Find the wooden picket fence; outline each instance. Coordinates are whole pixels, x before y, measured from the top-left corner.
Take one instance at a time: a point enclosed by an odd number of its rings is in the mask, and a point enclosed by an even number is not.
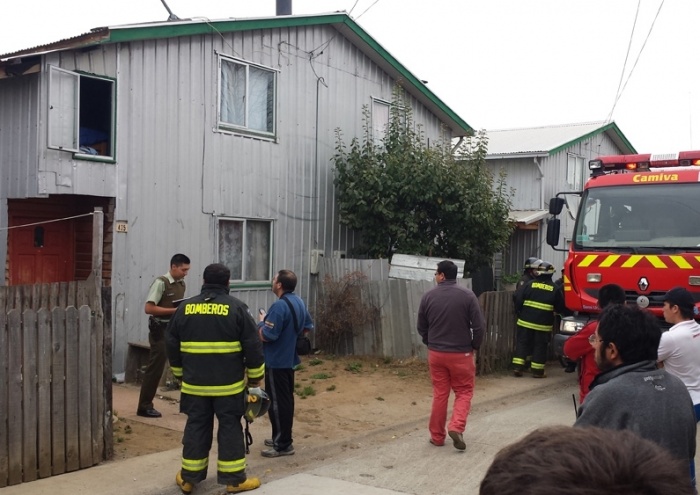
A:
[[[20,287],[0,287],[0,488],[93,466],[112,456],[111,387],[111,330],[104,320],[101,298],[90,283],[72,282]],[[78,301],[91,303],[77,305]]]
[[[381,280],[370,280],[360,284],[361,298],[364,304],[377,310],[377,318],[359,328],[354,328],[351,336],[340,343],[339,348],[327,350],[341,354],[385,357],[395,359],[418,358],[427,359],[427,350],[416,330],[419,305],[422,295],[434,286],[434,281],[391,279]],[[484,341],[477,355],[477,371],[480,375],[506,370],[510,365],[515,345],[515,319],[512,292],[497,291],[481,293],[479,300],[487,325]],[[320,283],[318,304],[328,304],[324,282]],[[458,279],[459,284],[469,286],[467,279]],[[323,332],[322,322],[318,322],[318,332]]]

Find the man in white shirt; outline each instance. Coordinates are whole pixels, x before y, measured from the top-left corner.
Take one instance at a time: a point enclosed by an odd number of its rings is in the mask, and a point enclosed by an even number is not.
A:
[[[696,418],[700,420],[700,358],[700,326],[694,319],[696,308],[693,296],[689,291],[681,287],[675,287],[667,292],[664,298],[663,314],[666,321],[673,325],[669,330],[661,335],[658,351],[658,360],[668,372],[680,378],[686,386],[690,394],[695,410]]]

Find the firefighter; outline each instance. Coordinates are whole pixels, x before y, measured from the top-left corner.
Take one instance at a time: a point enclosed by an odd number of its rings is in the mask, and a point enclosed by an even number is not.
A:
[[[552,263],[541,261],[534,266],[536,278],[526,283],[516,294],[516,314],[518,314],[516,336],[516,350],[512,361],[514,375],[520,377],[525,369],[526,357],[531,355],[532,359],[530,367],[533,378],[545,378],[545,366],[547,355],[547,350],[553,325],[555,312],[561,312],[564,308],[562,293],[557,291],[552,279],[555,270]]]
[[[246,477],[245,447],[241,419],[245,412],[244,391],[249,386],[255,393],[264,375],[264,360],[261,342],[258,337],[256,324],[244,303],[228,294],[230,271],[224,264],[210,264],[204,271],[204,283],[200,294],[182,302],[169,323],[166,344],[167,352],[173,375],[181,380],[181,412],[188,415],[183,437],[183,449],[181,469],[176,476],[176,482],[184,494],[192,493],[194,485],[206,479],[213,434],[214,415],[218,420],[218,452],[217,473],[218,483],[226,485],[226,493],[236,493],[260,487],[259,479]]]
[[[539,265],[543,261],[535,257],[529,257],[524,264],[523,273],[520,279],[516,285],[516,291],[526,284],[528,282],[536,278],[534,267]]]

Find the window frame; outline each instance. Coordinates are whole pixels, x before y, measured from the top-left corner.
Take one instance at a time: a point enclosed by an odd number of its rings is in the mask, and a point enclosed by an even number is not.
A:
[[[241,278],[234,278],[232,277],[229,284],[230,288],[245,289],[268,288],[272,279],[273,274],[274,238],[275,223],[273,219],[263,218],[254,218],[219,216],[216,220],[216,259],[221,263],[225,264],[221,257],[220,249],[222,229],[222,222],[237,222],[242,223],[241,232],[242,230],[241,263]],[[246,259],[245,255],[248,243],[247,234],[247,222],[254,222],[267,223],[269,227],[268,239],[269,245],[267,273],[269,277],[265,279],[247,280],[247,273],[250,267],[246,265]]]
[[[116,78],[109,77],[75,70],[69,70],[49,64],[49,90],[47,124],[47,148],[56,150],[70,152],[75,159],[115,163],[116,159]],[[110,126],[109,134],[110,153],[106,155],[92,155],[80,151],[80,114],[81,78],[95,79],[110,84],[110,99],[109,114]],[[73,141],[67,147],[60,137],[56,142],[54,132],[56,119],[60,119],[66,116],[60,112],[53,112],[54,107],[63,101],[60,94],[56,94],[56,89],[59,84],[55,79],[59,77],[73,77],[73,106],[71,119],[73,124],[72,135],[67,137]]]
[[[239,58],[230,56],[223,54],[219,54],[217,66],[217,129],[222,132],[229,132],[255,136],[266,139],[272,140],[276,140],[277,136],[278,92],[278,80],[279,70],[259,64],[246,61]],[[271,106],[272,114],[272,131],[264,131],[249,127],[250,117],[249,95],[250,67],[260,70],[268,72],[272,74],[272,102]],[[239,125],[222,120],[222,85],[223,76],[222,72],[224,63],[236,64],[245,67],[245,94],[244,125]]]
[[[379,98],[371,97],[371,122],[372,138],[376,144],[380,144],[387,134],[389,130],[389,126],[391,122],[391,112],[392,102]],[[379,130],[375,121],[375,105],[383,108],[386,107],[387,117],[384,127],[383,132],[380,133],[380,128]]]

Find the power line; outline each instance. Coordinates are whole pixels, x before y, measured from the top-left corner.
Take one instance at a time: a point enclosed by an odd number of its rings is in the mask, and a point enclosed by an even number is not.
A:
[[[636,26],[641,5],[641,0],[639,0],[632,28],[624,61],[619,80],[615,98],[611,109],[606,120],[608,122],[610,121],[616,104],[619,97],[622,84],[626,67],[630,52]]]
[[[664,4],[665,0],[662,0],[660,5],[653,20],[648,32],[633,66],[624,84],[615,101],[610,113],[608,120],[610,120],[614,111],[615,107],[617,103],[621,97],[635,69],[643,51],[649,38],[651,34],[656,21]]]
[[[359,15],[357,16],[356,20],[363,16],[366,13],[374,6],[379,2],[379,0],[375,0],[372,4]]]

